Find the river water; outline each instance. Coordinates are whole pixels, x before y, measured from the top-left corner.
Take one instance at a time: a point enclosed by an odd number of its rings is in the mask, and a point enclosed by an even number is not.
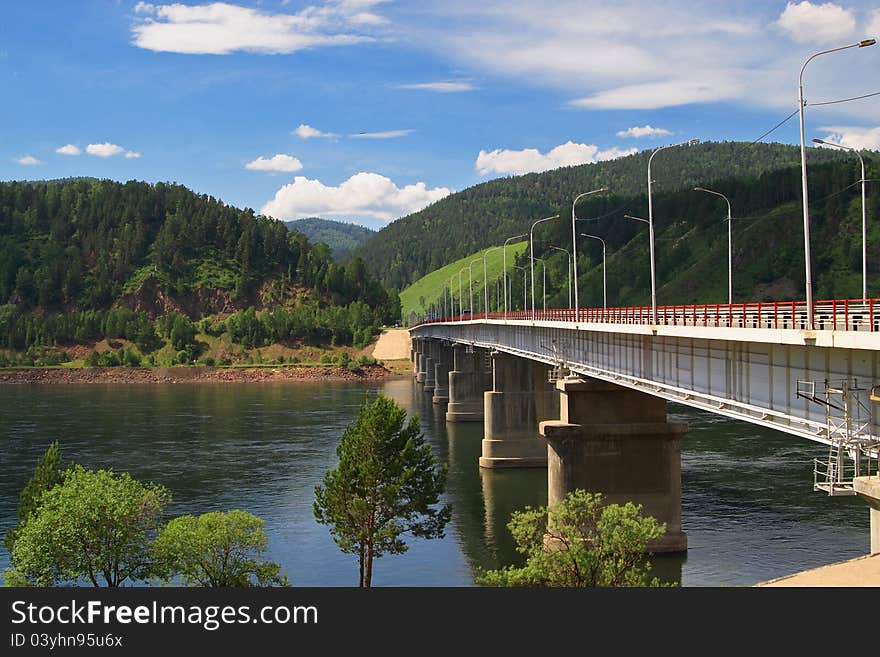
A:
[[[371,386],[347,383],[0,386],[0,533],[13,525],[18,494],[49,441],[60,440],[63,458],[91,468],[126,470],[139,479],[163,484],[173,493],[172,515],[239,508],[266,519],[270,557],[281,564],[294,586],[356,586],[357,557],[339,552],[326,527],[315,522],[312,511],[314,489],[326,470],[335,466],[337,440],[366,397],[380,389],[422,419],[422,429],[439,459],[450,464],[446,497],[454,509],[444,540],[413,540],[407,554],[379,558],[374,567],[374,585],[456,586],[473,585],[475,571],[514,562],[517,557],[505,525],[512,510],[546,503],[546,473],[543,469],[488,471],[478,468],[482,425],[447,425],[420,388],[407,377]],[[688,586],[746,585],[868,552],[868,508],[856,498],[832,498],[812,491],[812,458],[826,455],[824,446],[769,430],[676,406],[670,412],[691,425],[682,445],[682,517],[690,541],[687,556],[654,558],[655,573]],[[8,555],[0,546],[0,573],[8,564]]]

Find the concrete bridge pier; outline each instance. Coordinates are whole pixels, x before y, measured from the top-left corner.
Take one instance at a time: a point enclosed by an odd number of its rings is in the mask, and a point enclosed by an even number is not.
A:
[[[425,352],[426,356],[424,362],[424,391],[433,395],[435,384],[435,365],[437,360],[436,355],[439,344],[438,340],[431,339],[426,342]]]
[[[870,476],[856,477],[854,480],[854,489],[859,496],[868,503],[870,510],[870,554],[880,554],[880,475]]]
[[[437,352],[437,360],[435,364],[435,381],[434,394],[432,398],[432,403],[436,405],[443,405],[448,403],[449,399],[449,374],[453,365],[453,350],[449,345],[438,341]]]
[[[479,466],[485,468],[542,467],[547,466],[547,450],[546,441],[538,432],[539,421],[559,416],[559,394],[547,380],[547,365],[500,352],[493,355],[493,388],[484,394],[484,436]]]
[[[541,422],[540,431],[548,442],[548,504],[552,505],[577,488],[602,493],[605,502],[623,504],[629,501],[642,505],[642,512],[666,524],[666,534],[648,548],[653,552],[679,552],[687,550],[687,538],[681,527],[680,441],[687,428],[687,423],[667,421],[666,400],[605,382],[567,378],[556,382],[560,394],[560,420]]]
[[[419,347],[417,363],[416,381],[419,383],[424,384],[425,380],[426,372],[427,346],[428,340],[419,340]]]
[[[414,378],[417,378],[419,367],[419,357],[421,350],[422,340],[417,338],[413,338],[411,344],[411,351],[412,373]]]
[[[484,411],[483,392],[491,387],[491,380],[485,370],[483,363],[484,354],[482,350],[474,348],[469,351],[467,346],[462,344],[455,344],[453,348],[453,368],[448,375],[448,390],[449,400],[446,416],[446,422],[470,422],[483,421]]]

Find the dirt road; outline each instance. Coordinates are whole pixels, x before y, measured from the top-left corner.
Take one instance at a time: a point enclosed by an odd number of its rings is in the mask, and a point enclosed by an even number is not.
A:
[[[380,336],[373,350],[372,356],[380,360],[401,360],[410,358],[411,344],[409,330],[400,328],[402,329],[386,329]]]

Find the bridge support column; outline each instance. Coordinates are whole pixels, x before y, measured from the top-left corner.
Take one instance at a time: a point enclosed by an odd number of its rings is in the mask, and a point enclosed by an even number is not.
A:
[[[482,421],[484,415],[483,392],[491,386],[489,378],[484,371],[484,367],[481,361],[483,357],[482,350],[476,349],[469,353],[467,347],[461,343],[453,346],[453,370],[449,372],[448,377],[449,402],[446,415],[446,422],[461,422]]]
[[[419,349],[417,361],[417,365],[416,382],[424,384],[426,374],[427,344],[427,340],[419,340]]]
[[[424,392],[433,394],[435,386],[435,365],[437,360],[436,353],[439,346],[439,340],[430,339],[426,341],[426,356],[424,366]]]
[[[560,393],[560,420],[542,422],[539,429],[548,441],[548,504],[555,504],[576,488],[602,493],[605,502],[623,504],[629,501],[642,505],[642,512],[667,525],[665,535],[648,548],[653,552],[678,552],[687,550],[687,539],[681,527],[680,439],[687,430],[687,423],[667,421],[665,400],[608,383],[592,380],[564,379],[556,382]]]
[[[880,554],[880,475],[876,476],[856,477],[854,480],[854,490],[870,505],[870,554]]]
[[[414,378],[417,378],[419,367],[419,355],[420,351],[421,339],[413,338],[411,342],[411,352],[412,374]]]
[[[442,343],[438,343],[437,354],[437,361],[435,364],[435,381],[434,394],[431,402],[436,405],[441,405],[446,404],[449,400],[449,373],[452,367],[453,350]]]
[[[484,393],[484,437],[479,465],[484,468],[543,467],[547,465],[547,448],[545,439],[538,433],[538,423],[542,420],[558,416],[558,394],[547,381],[547,365],[499,352],[493,355],[493,389]]]

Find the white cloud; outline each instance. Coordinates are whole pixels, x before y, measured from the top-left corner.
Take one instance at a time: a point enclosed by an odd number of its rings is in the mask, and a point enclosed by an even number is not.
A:
[[[370,40],[371,36],[346,32],[350,26],[364,27],[381,25],[385,21],[382,17],[364,10],[377,3],[351,3],[338,1],[319,6],[309,6],[295,14],[269,13],[256,9],[220,2],[196,6],[179,4],[159,5],[140,3],[136,6],[136,12],[145,16],[131,28],[135,46],[154,51],[193,54],[211,54],[220,55],[240,51],[268,54],[292,53],[307,48],[332,45],[348,45]]]
[[[880,41],[880,9],[876,9],[870,13],[866,36],[876,38]]]
[[[594,109],[652,109],[696,103],[714,102],[735,97],[740,90],[734,79],[725,79],[720,75],[715,81],[682,80],[671,80],[623,86],[599,92],[588,97],[574,100],[569,103],[573,108]]]
[[[793,40],[799,43],[830,43],[850,37],[854,33],[856,22],[854,12],[833,3],[814,4],[806,0],[798,3],[788,2],[777,22],[778,26]]]
[[[622,138],[637,138],[650,137],[667,136],[672,134],[672,132],[668,130],[660,128],[655,128],[650,125],[640,126],[636,126],[620,131],[616,133],[617,137]]]
[[[483,150],[479,152],[475,165],[478,172],[482,175],[495,174],[522,174],[532,172],[539,172],[566,166],[571,166],[618,158],[638,152],[635,148],[624,150],[613,148],[601,151],[597,145],[580,144],[569,141],[554,148],[545,154],[535,149],[511,150],[499,149],[488,152]]]
[[[395,89],[422,90],[443,93],[455,93],[471,91],[477,89],[472,83],[463,81],[440,81],[436,82],[404,84],[395,85]]]
[[[450,194],[452,190],[442,187],[429,189],[424,182],[398,187],[391,179],[375,173],[359,172],[338,186],[328,186],[317,180],[299,176],[295,177],[293,183],[281,187],[272,199],[262,207],[260,213],[284,220],[315,216],[372,217],[386,222],[422,209]]]
[[[431,51],[451,70],[469,71],[467,75],[504,77],[519,88],[548,89],[574,101],[568,106],[590,110],[645,109],[720,102],[741,107],[791,111],[798,72],[811,48],[794,45],[778,22],[786,7],[786,0],[778,2],[696,0],[614,0],[555,0],[551,3],[519,0],[424,0],[419,22],[400,14],[394,16],[397,28],[414,47]],[[874,47],[856,55],[856,50],[810,65],[808,93],[813,100],[854,96],[864,93],[879,51]],[[880,13],[874,15],[878,0],[829,0],[842,6],[839,12],[832,9],[830,24],[807,32],[824,38],[843,33],[854,17],[857,30],[853,37],[880,36]],[[834,112],[860,117],[859,121],[876,120],[876,103],[850,103],[834,107]],[[828,0],[813,0],[812,6],[792,1],[793,6],[827,10]],[[793,14],[791,10],[784,22],[787,26]]]
[[[142,154],[139,152],[131,151],[127,151],[125,154],[125,158],[128,159],[137,159],[141,158]]]
[[[68,144],[61,147],[57,148],[55,152],[59,154],[73,156],[77,156],[81,154],[81,149],[73,144]]]
[[[293,172],[301,170],[303,166],[300,160],[295,157],[285,154],[277,154],[270,158],[259,157],[245,165],[245,168],[251,170],[282,172]]]
[[[125,152],[125,149],[115,144],[107,142],[103,143],[88,144],[85,151],[91,155],[104,158],[111,157]]]
[[[363,139],[385,139],[396,138],[406,136],[412,133],[413,129],[404,129],[400,130],[396,130],[381,132],[365,132],[348,135],[350,138]]]
[[[841,144],[850,148],[876,150],[880,150],[880,127],[834,126],[819,127],[820,132],[826,132],[825,140]]]
[[[323,132],[307,124],[301,124],[291,133],[303,139],[316,138],[333,138],[338,136],[335,133]]]
[[[27,166],[31,166],[43,164],[42,161],[30,155],[25,155],[15,160],[18,164]]]

